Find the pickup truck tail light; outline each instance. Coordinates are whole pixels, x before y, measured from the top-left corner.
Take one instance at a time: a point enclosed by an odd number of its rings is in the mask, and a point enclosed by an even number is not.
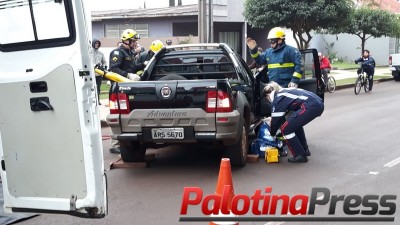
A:
[[[232,105],[232,101],[231,97],[228,93],[224,91],[219,90],[217,91],[209,91],[207,92],[206,109],[207,114],[208,113],[221,112],[232,112],[233,110]]]
[[[392,65],[392,56],[389,56],[389,65]]]
[[[128,114],[130,113],[129,100],[127,94],[123,93],[112,93],[109,98],[109,102],[110,114]]]

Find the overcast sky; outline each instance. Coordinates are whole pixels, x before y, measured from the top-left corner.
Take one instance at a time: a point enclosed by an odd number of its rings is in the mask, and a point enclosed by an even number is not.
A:
[[[146,3],[146,8],[157,8],[168,7],[169,3],[169,0],[88,0],[88,4],[90,7],[92,11],[107,10],[128,9],[132,9],[143,8],[144,4],[145,1]],[[197,4],[199,0],[182,0],[182,4],[184,5]],[[178,0],[175,0],[176,4],[177,4]]]

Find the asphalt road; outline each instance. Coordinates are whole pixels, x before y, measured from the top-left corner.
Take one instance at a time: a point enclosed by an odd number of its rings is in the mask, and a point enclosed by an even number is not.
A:
[[[250,163],[241,169],[232,169],[235,194],[253,195],[256,189],[261,189],[263,194],[266,186],[272,187],[271,195],[285,195],[292,196],[300,194],[310,196],[312,188],[320,187],[329,189],[331,195],[358,195],[362,197],[368,194],[381,195],[400,195],[400,140],[399,136],[400,82],[389,81],[375,84],[372,95],[362,92],[357,97],[352,89],[339,90],[332,94],[326,93],[324,114],[304,127],[312,155],[306,164],[289,164],[286,158],[281,158],[280,163],[266,164],[262,159],[257,163]],[[64,215],[43,215],[18,223],[23,225],[64,224],[147,224],[151,225],[182,224],[208,224],[208,222],[195,222],[187,223],[179,222],[183,188],[188,186],[201,187],[205,196],[214,193],[219,170],[220,156],[218,149],[190,145],[188,146],[171,148],[155,151],[157,160],[148,168],[115,169],[107,171],[108,181],[109,213],[104,219],[85,219]],[[103,140],[106,169],[110,163],[119,157],[108,152],[109,140]],[[242,222],[239,224],[310,224],[309,222]],[[328,217],[329,205],[316,207],[315,216]],[[190,205],[187,216],[202,216],[201,207]],[[343,204],[338,202],[334,216],[346,216],[343,212]],[[313,222],[312,224],[365,224],[365,222],[350,223],[346,222]],[[400,210],[396,210],[394,224],[400,224]],[[394,203],[400,207],[398,196]],[[389,224],[382,222],[375,222],[371,224]],[[107,134],[110,130],[106,128],[102,131]],[[360,206],[358,209],[373,209]],[[280,213],[278,206],[278,215],[273,215],[279,217]],[[378,207],[385,210],[389,208]]]

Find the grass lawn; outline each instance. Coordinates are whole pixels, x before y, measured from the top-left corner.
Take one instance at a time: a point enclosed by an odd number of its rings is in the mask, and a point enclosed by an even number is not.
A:
[[[336,85],[338,86],[348,84],[354,84],[356,79],[357,78],[348,78],[346,79],[336,80]],[[374,75],[374,80],[378,80],[382,78],[387,78],[387,76]]]
[[[108,99],[109,95],[108,93],[110,88],[110,87],[111,86],[107,85],[107,81],[103,81],[101,86],[100,88],[101,92],[100,95],[100,99]]]
[[[332,62],[331,67],[339,69],[355,69],[359,68],[359,65],[358,64],[350,63],[342,62],[344,63],[333,63]]]

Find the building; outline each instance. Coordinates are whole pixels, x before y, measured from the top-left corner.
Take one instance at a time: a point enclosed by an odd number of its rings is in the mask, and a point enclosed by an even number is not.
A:
[[[211,10],[209,6],[203,5],[202,9],[196,4],[163,8],[141,9],[133,9],[105,11],[96,11],[92,12],[92,23],[93,37],[102,40],[102,49],[107,54],[111,49],[115,48],[120,40],[120,35],[123,30],[129,28],[135,29],[141,36],[140,44],[147,50],[153,40],[159,39],[164,42],[169,39],[173,40],[173,44],[188,43],[199,43],[199,24],[206,24],[206,34],[202,33],[203,37],[209,42],[222,42],[230,44],[233,49],[250,63],[252,60],[249,56],[245,42],[247,36],[251,37],[256,40],[259,46],[265,49],[270,46],[265,37],[268,31],[264,29],[256,29],[252,28],[247,24],[243,15],[244,2],[240,0],[212,0]],[[360,56],[361,40],[354,35],[345,34],[335,35],[325,35],[315,34],[310,44],[310,48],[315,48],[326,54],[328,50],[336,53],[336,58],[346,61],[351,61]],[[387,65],[389,53],[398,52],[399,40],[387,37],[380,38],[370,38],[366,44],[366,49],[370,49],[378,65]],[[375,0],[381,9],[389,9],[393,12],[400,13],[400,3],[396,0]],[[287,30],[287,43],[296,47],[296,44],[292,37],[290,30]],[[208,13],[202,16],[198,16],[201,11],[213,11],[212,17]],[[199,0],[199,2],[204,2],[207,0]]]
[[[164,42],[169,39],[173,40],[173,44],[186,43],[199,43],[198,29],[199,19],[199,4],[163,8],[143,9],[113,10],[114,11],[92,11],[92,37],[99,39],[102,43],[102,48],[105,53],[116,47],[120,39],[120,35],[123,30],[129,28],[135,29],[141,36],[139,43],[147,49],[153,40],[158,39]],[[237,0],[227,0],[212,0],[212,32],[207,33],[209,42],[222,42],[227,43],[232,46],[235,51],[243,56],[247,54],[245,39],[248,35],[259,41],[259,46],[265,48],[269,46],[266,39],[266,30],[262,29],[252,29],[246,22],[242,14],[243,8],[243,0]],[[206,25],[210,25],[209,20],[210,16],[206,14]]]

